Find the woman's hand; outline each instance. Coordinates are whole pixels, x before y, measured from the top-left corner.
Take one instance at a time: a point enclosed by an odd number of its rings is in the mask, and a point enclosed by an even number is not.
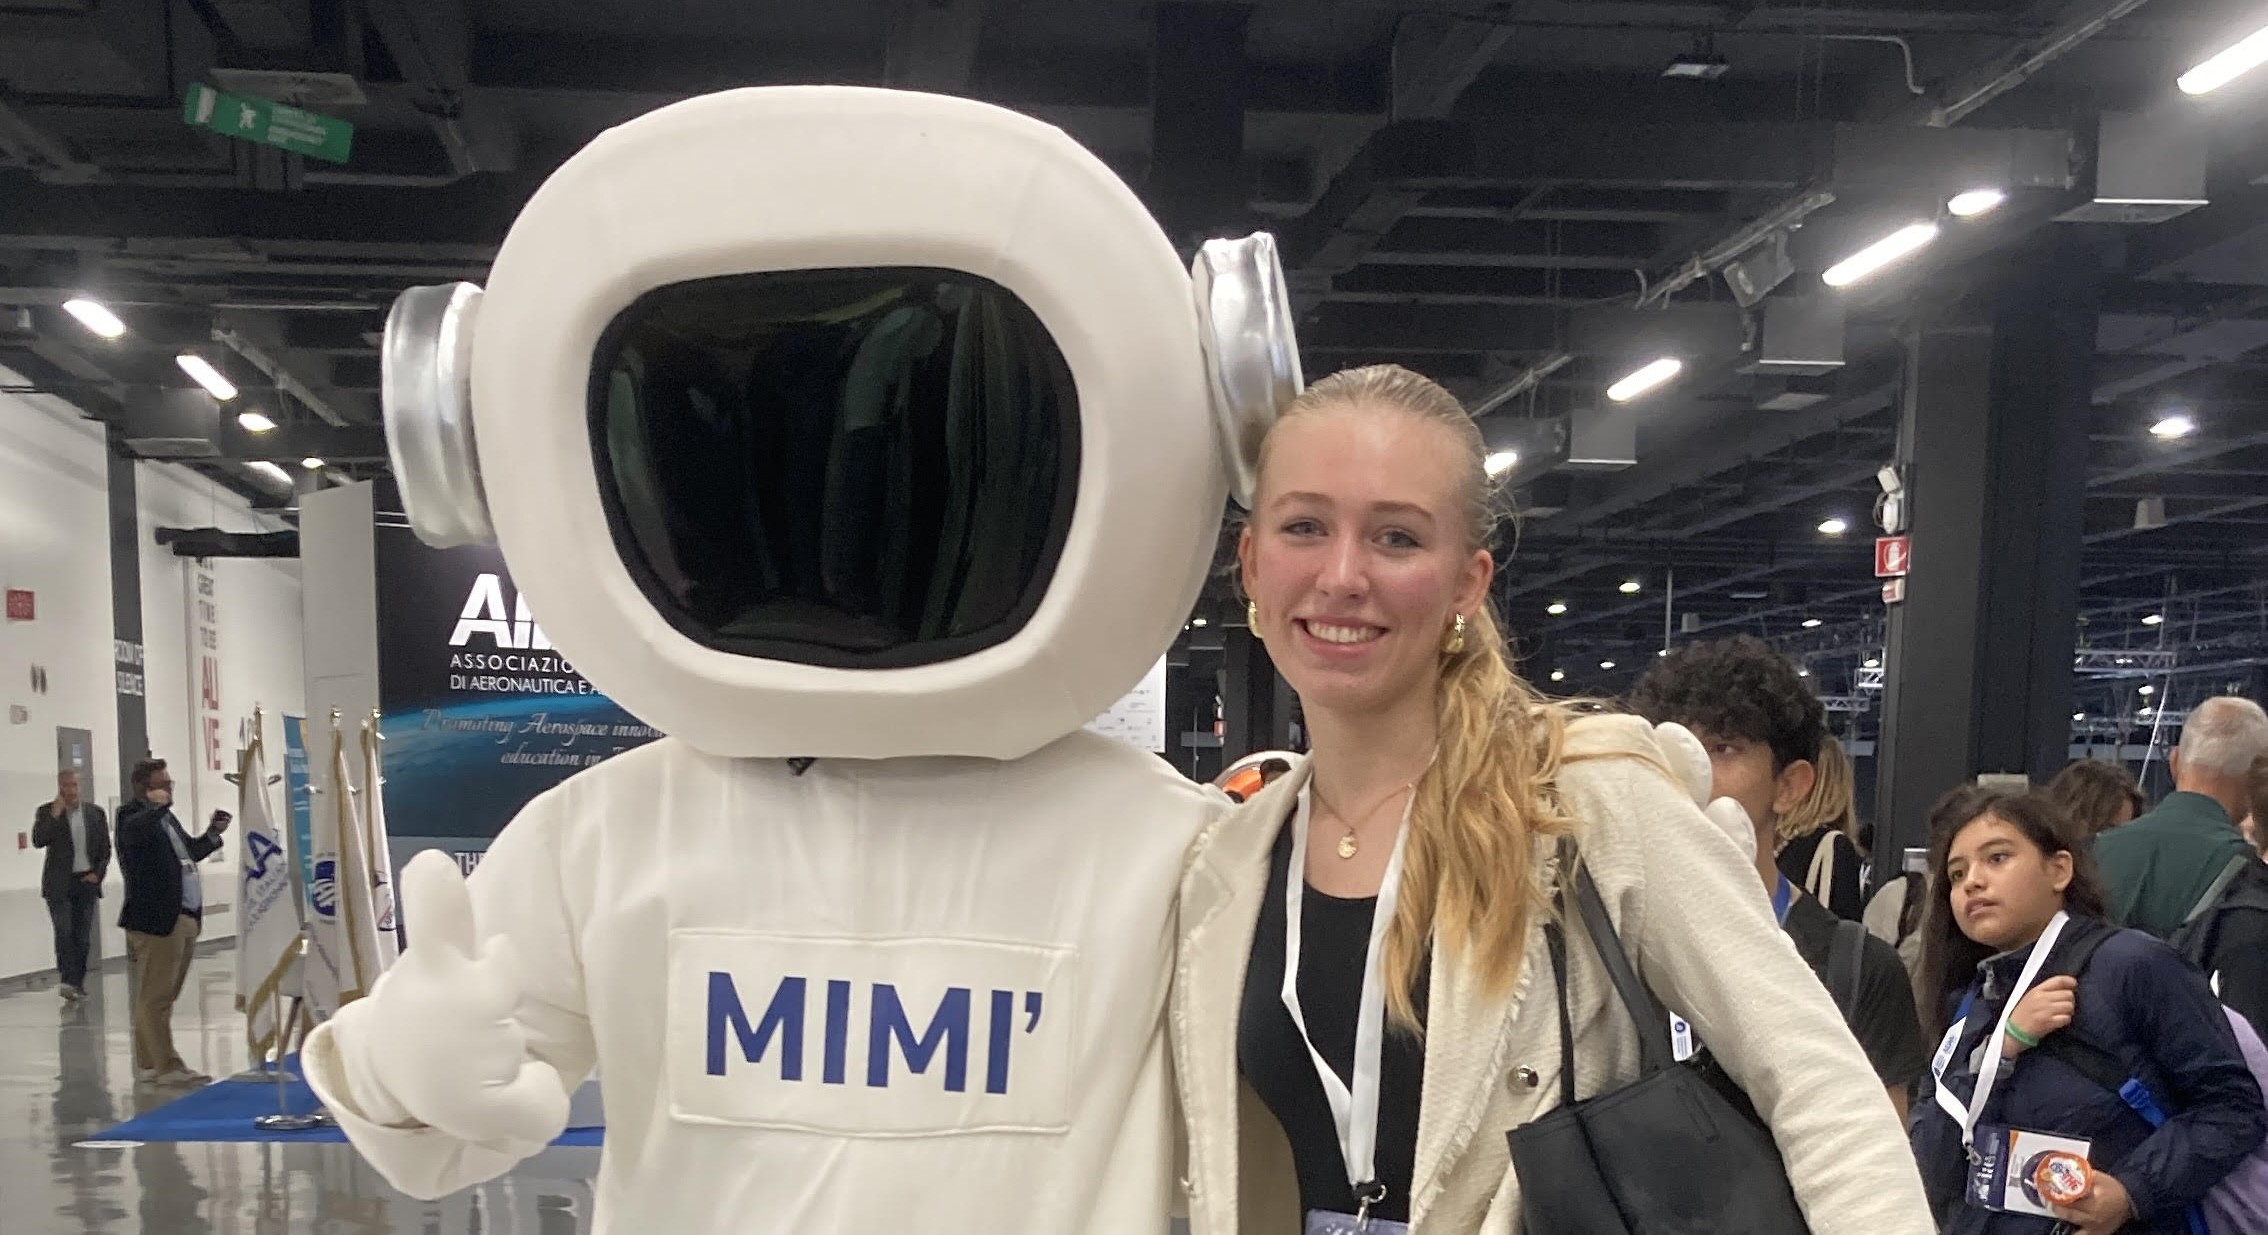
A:
[[[2020,1031],[2035,1041],[2043,1041],[2047,1036],[2068,1026],[2075,1013],[2077,983],[2074,976],[2053,977],[2034,985],[2016,1005],[2009,1022],[2012,1029]],[[2013,1059],[2028,1048],[2012,1034],[2003,1035],[2003,1057]]]
[[[2129,1194],[2117,1178],[2096,1170],[2089,1194],[2069,1206],[2053,1207],[2055,1216],[2074,1225],[2073,1235],[2111,1235],[2135,1216]]]

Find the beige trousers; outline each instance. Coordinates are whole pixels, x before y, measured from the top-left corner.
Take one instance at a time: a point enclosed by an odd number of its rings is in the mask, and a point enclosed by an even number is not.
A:
[[[172,1041],[171,1018],[175,1003],[186,982],[200,928],[199,919],[183,914],[170,935],[160,936],[128,931],[126,937],[135,990],[132,1026],[133,1063],[140,1070],[157,1073],[187,1069]]]

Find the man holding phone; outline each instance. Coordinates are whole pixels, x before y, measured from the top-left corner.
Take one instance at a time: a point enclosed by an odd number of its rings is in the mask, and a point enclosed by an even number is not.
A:
[[[164,759],[143,759],[130,774],[131,801],[117,812],[115,849],[125,889],[120,925],[125,931],[136,990],[132,1032],[136,1081],[167,1085],[199,1085],[212,1079],[188,1068],[175,1049],[171,1029],[172,1008],[185,982],[200,929],[204,902],[197,864],[220,847],[231,816],[216,809],[202,835],[188,835],[171,810],[173,782]]]

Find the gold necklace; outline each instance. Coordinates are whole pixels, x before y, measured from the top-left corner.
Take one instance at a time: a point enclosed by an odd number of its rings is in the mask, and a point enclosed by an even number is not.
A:
[[[1359,816],[1350,816],[1336,808],[1316,787],[1314,794],[1318,802],[1346,827],[1336,846],[1337,856],[1343,860],[1352,859],[1359,851],[1356,823],[1368,823],[1379,809],[1401,795],[1414,792],[1415,781],[1411,781],[1397,787]]]

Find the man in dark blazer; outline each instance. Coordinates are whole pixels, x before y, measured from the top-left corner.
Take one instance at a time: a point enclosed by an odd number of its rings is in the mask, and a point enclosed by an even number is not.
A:
[[[187,977],[201,925],[204,893],[196,865],[220,847],[230,816],[216,810],[203,834],[189,835],[171,812],[173,781],[163,760],[143,759],[130,773],[131,802],[121,807],[116,826],[116,847],[125,890],[120,920],[137,984],[132,1035],[136,1079],[166,1085],[200,1084],[211,1078],[189,1069],[174,1047],[170,1024],[173,1007]]]
[[[69,1002],[84,998],[84,982],[96,926],[97,904],[112,850],[107,818],[100,807],[83,801],[78,772],[67,768],[58,774],[58,797],[36,809],[31,834],[32,846],[47,849],[40,886],[52,917],[60,995]]]

